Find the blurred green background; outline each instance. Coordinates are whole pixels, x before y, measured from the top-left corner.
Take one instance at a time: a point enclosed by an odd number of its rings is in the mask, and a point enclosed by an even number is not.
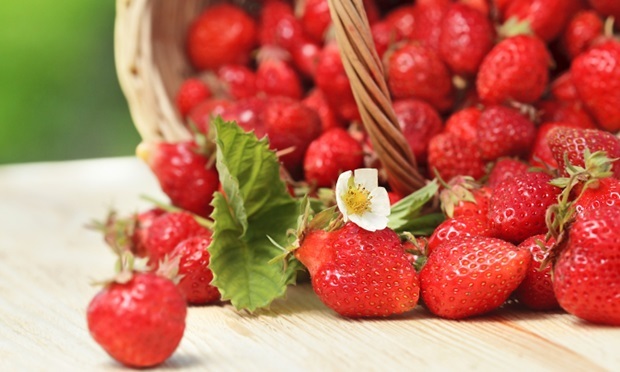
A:
[[[2,0],[0,4],[0,164],[132,155],[140,139],[133,126],[125,99],[120,89],[115,70],[113,49],[115,2],[110,0],[38,0],[20,1]]]

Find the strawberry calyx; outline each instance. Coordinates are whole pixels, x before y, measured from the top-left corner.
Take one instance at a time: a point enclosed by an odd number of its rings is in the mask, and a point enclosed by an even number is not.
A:
[[[447,217],[453,217],[455,206],[462,202],[468,202],[477,203],[477,202],[472,191],[482,187],[479,183],[475,181],[473,177],[467,176],[458,176],[453,178],[447,183],[438,177],[439,181],[444,187],[439,193],[439,197],[441,209]]]
[[[145,200],[151,203],[161,209],[167,212],[173,213],[178,212],[182,212],[190,214],[196,221],[200,225],[213,232],[214,222],[210,219],[208,219],[186,210],[167,203],[162,202],[152,197],[145,195],[141,195],[141,199]]]
[[[416,238],[412,233],[408,232],[404,232],[398,235],[403,243],[405,251],[415,270],[419,273],[425,264],[428,258],[428,241],[425,237]]]
[[[132,237],[138,225],[137,213],[127,218],[119,218],[118,213],[114,210],[110,210],[107,215],[105,221],[94,220],[86,227],[103,233],[105,243],[117,254],[119,254],[125,251],[133,251],[133,246]]]
[[[497,34],[500,39],[504,39],[519,35],[535,35],[531,25],[530,21],[526,20],[522,20],[515,16],[508,19],[502,24],[497,28]]]

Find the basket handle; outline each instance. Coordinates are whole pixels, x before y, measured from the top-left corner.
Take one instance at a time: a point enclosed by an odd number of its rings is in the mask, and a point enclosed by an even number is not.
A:
[[[363,124],[367,131],[374,149],[386,170],[390,186],[402,195],[407,195],[420,188],[426,184],[426,179],[418,171],[415,159],[400,129],[392,104],[381,61],[376,51],[362,0],[328,0],[332,20],[343,63],[352,88],[353,93],[359,109]]]

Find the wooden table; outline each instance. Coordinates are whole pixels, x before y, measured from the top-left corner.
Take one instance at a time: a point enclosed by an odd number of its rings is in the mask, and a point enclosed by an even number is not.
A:
[[[186,334],[177,352],[161,368],[166,369],[223,371],[470,370],[548,370],[577,371],[620,370],[620,328],[590,325],[562,312],[536,313],[512,307],[502,309],[490,315],[465,321],[451,321],[435,318],[421,306],[409,314],[388,320],[347,320],[337,316],[318,301],[307,284],[290,288],[287,298],[275,302],[269,310],[254,314],[238,312],[228,305],[190,308],[188,315]],[[103,218],[110,207],[127,214],[147,207],[140,197],[141,193],[164,199],[150,171],[135,158],[111,158],[79,161],[1,166],[0,174],[0,371],[112,370],[121,369],[89,336],[85,320],[85,308],[98,289],[90,283],[110,276],[115,259],[98,234],[84,227],[90,220]]]

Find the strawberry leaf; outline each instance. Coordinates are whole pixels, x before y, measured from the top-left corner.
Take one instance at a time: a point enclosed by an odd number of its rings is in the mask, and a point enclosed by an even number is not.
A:
[[[428,218],[423,215],[423,211],[426,204],[432,200],[437,194],[439,187],[436,179],[413,193],[400,200],[391,207],[391,212],[388,218],[388,227],[398,232],[408,231],[416,229],[416,221],[421,223],[425,230],[434,228],[433,224],[442,222],[435,216]]]
[[[211,269],[214,275],[213,284],[220,290],[223,300],[229,300],[236,308],[252,311],[267,306],[275,299],[284,295],[287,285],[294,282],[297,270],[301,267],[298,261],[291,255],[280,260],[273,259],[282,255],[281,247],[289,245],[292,238],[287,235],[288,230],[296,228],[300,209],[298,201],[290,196],[280,176],[280,165],[274,152],[270,150],[266,139],[258,140],[254,134],[245,132],[233,122],[224,122],[220,117],[213,121],[217,150],[216,165],[223,191],[215,194],[213,202],[214,210],[211,216],[215,222],[213,232],[213,241],[209,248]]]

